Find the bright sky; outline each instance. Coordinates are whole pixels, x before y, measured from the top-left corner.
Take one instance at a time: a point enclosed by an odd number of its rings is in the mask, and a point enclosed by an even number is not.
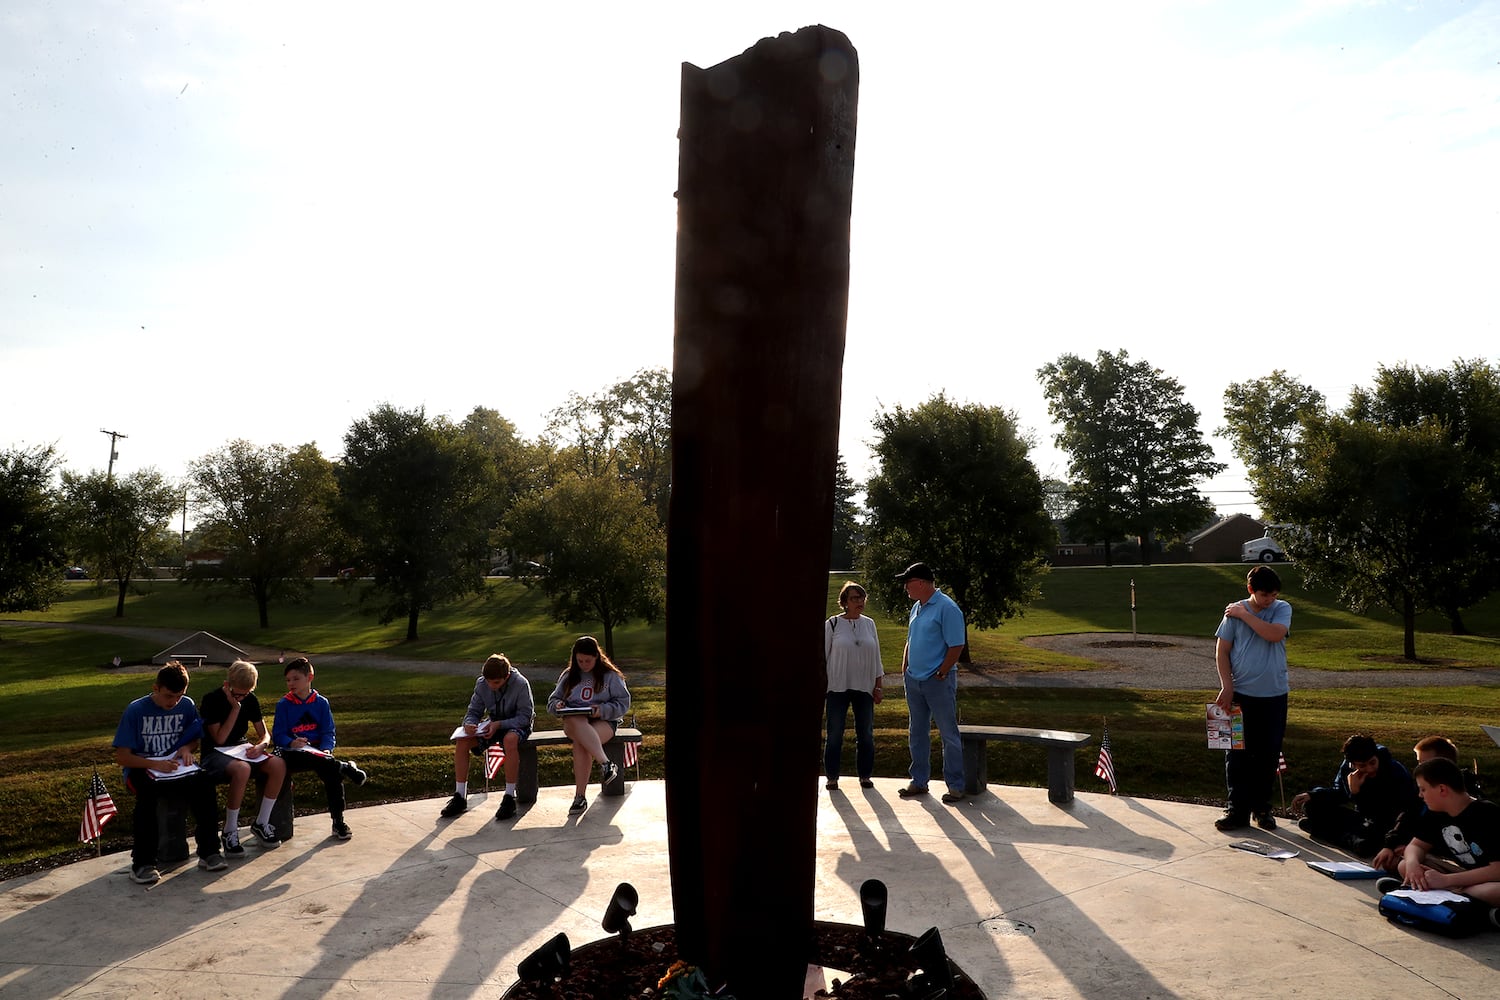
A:
[[[311,441],[335,458],[349,424],[383,401],[460,419],[477,404],[494,408],[532,437],[571,390],[589,394],[644,367],[671,365],[679,65],[711,66],[774,34],[819,22],[845,32],[859,52],[861,76],[841,447],[857,480],[870,472],[870,421],[880,406],[917,405],[935,393],[1013,409],[1039,443],[1032,456],[1045,476],[1065,474],[1035,370],[1060,354],[1124,348],[1182,381],[1208,435],[1221,423],[1224,386],[1284,368],[1340,404],[1383,363],[1445,367],[1457,358],[1496,357],[1500,238],[1500,2],[1096,2],[874,3],[453,3],[10,0],[0,17],[0,447],[54,443],[77,471],[105,468],[111,430],[123,432],[116,472],[154,465],[171,477],[234,438],[293,446]],[[1224,513],[1249,508],[1241,468],[1206,485]]]

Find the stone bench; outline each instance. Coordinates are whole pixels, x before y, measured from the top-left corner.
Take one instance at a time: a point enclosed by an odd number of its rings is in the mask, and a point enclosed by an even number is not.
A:
[[[538,793],[538,747],[568,746],[571,742],[563,730],[534,731],[522,747],[516,797],[518,804],[530,804],[536,801]],[[603,785],[602,794],[606,796],[622,796],[625,790],[624,746],[628,743],[640,744],[643,736],[639,730],[622,726],[615,733],[614,738],[604,745],[608,759],[620,767],[620,772],[615,781]]]
[[[1074,796],[1074,751],[1091,743],[1091,736],[1085,733],[1040,729],[988,726],[960,725],[964,773],[964,789],[967,794],[977,794],[985,790],[987,783],[987,744],[992,741],[1021,743],[1044,746],[1048,749],[1048,796],[1050,801],[1061,804],[1071,802]]]

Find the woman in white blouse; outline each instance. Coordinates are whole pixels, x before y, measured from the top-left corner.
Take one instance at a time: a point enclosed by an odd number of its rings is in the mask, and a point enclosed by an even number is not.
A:
[[[833,790],[838,788],[841,751],[848,710],[853,707],[856,739],[856,768],[862,788],[870,788],[875,756],[874,739],[874,706],[882,700],[883,667],[874,620],[862,614],[868,595],[863,587],[851,581],[841,588],[838,599],[844,613],[830,617],[825,625],[825,654],[827,677],[827,738],[825,750],[826,789]]]

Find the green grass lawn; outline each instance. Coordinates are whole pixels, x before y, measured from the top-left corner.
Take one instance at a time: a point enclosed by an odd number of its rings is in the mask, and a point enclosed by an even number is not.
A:
[[[161,642],[21,625],[0,626],[0,865],[75,848],[87,779],[97,766],[122,812],[105,830],[110,845],[128,844],[131,798],[124,793],[109,745],[123,705],[149,690],[150,674],[107,669],[114,655],[129,663],[147,662]],[[306,605],[273,609],[271,627],[262,632],[248,600],[205,600],[205,592],[162,580],[129,599],[124,620],[113,618],[114,597],[87,583],[70,585],[65,599],[48,612],[14,617],[33,620],[204,629],[233,642],[322,653],[367,651],[415,659],[473,660],[501,650],[519,663],[541,665],[533,679],[562,667],[573,636],[594,626],[552,623],[540,595],[508,580],[497,580],[480,596],[422,617],[420,642],[403,644],[404,623],[380,626],[361,609],[355,587],[323,582]],[[961,701],[964,722],[1076,729],[1098,735],[1107,717],[1122,794],[1209,800],[1222,795],[1222,755],[1204,748],[1203,711],[1211,678],[1200,691],[965,689]],[[1033,669],[1088,666],[1087,662],[1025,646],[1026,635],[1092,631],[1131,632],[1130,580],[1136,580],[1137,632],[1209,636],[1226,602],[1243,591],[1243,566],[1166,566],[1058,570],[1046,579],[1043,600],[1023,617],[970,635],[973,659]],[[341,748],[373,774],[369,786],[349,789],[351,801],[444,796],[451,792],[452,750],[443,740],[471,692],[472,678],[373,668],[318,677],[337,714]],[[1339,743],[1352,731],[1370,731],[1404,758],[1418,737],[1447,732],[1485,776],[1500,770],[1500,752],[1476,727],[1500,721],[1498,688],[1364,688],[1294,693],[1287,743],[1287,795],[1333,776]],[[1401,630],[1386,614],[1351,615],[1325,595],[1302,592],[1295,568],[1280,567],[1295,613],[1291,655],[1294,664],[1328,670],[1400,666]],[[1476,666],[1500,666],[1500,601],[1493,600],[1465,615],[1474,636],[1448,637],[1445,620],[1423,620],[1418,655]],[[892,699],[877,710],[877,774],[903,776],[907,762],[904,703]],[[1038,749],[1006,745],[989,750],[992,783],[1038,786],[1045,784],[1045,754]],[[636,687],[634,710],[647,737],[642,756],[642,778],[662,777],[663,689]],[[660,626],[636,625],[617,630],[617,658],[626,668],[661,665],[665,636]],[[899,669],[903,622],[878,618],[887,670]],[[540,756],[543,785],[570,782],[569,757],[560,749]],[[1078,788],[1102,789],[1092,775],[1097,746],[1078,752]],[[200,694],[220,680],[222,669],[197,671],[189,694]],[[834,597],[845,576],[830,577],[830,614]],[[263,684],[268,703],[281,687]],[[852,772],[852,735],[844,768]]]

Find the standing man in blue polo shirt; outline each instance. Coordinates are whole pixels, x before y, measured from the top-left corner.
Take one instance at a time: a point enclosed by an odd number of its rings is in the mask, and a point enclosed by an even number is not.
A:
[[[908,636],[902,659],[905,693],[909,711],[910,784],[898,792],[902,799],[927,795],[931,766],[930,728],[935,722],[942,741],[943,778],[947,789],[941,801],[952,804],[964,799],[963,761],[956,706],[957,664],[966,642],[964,615],[954,601],[935,587],[933,570],[926,564],[918,561],[897,576],[914,602],[909,615]]]

